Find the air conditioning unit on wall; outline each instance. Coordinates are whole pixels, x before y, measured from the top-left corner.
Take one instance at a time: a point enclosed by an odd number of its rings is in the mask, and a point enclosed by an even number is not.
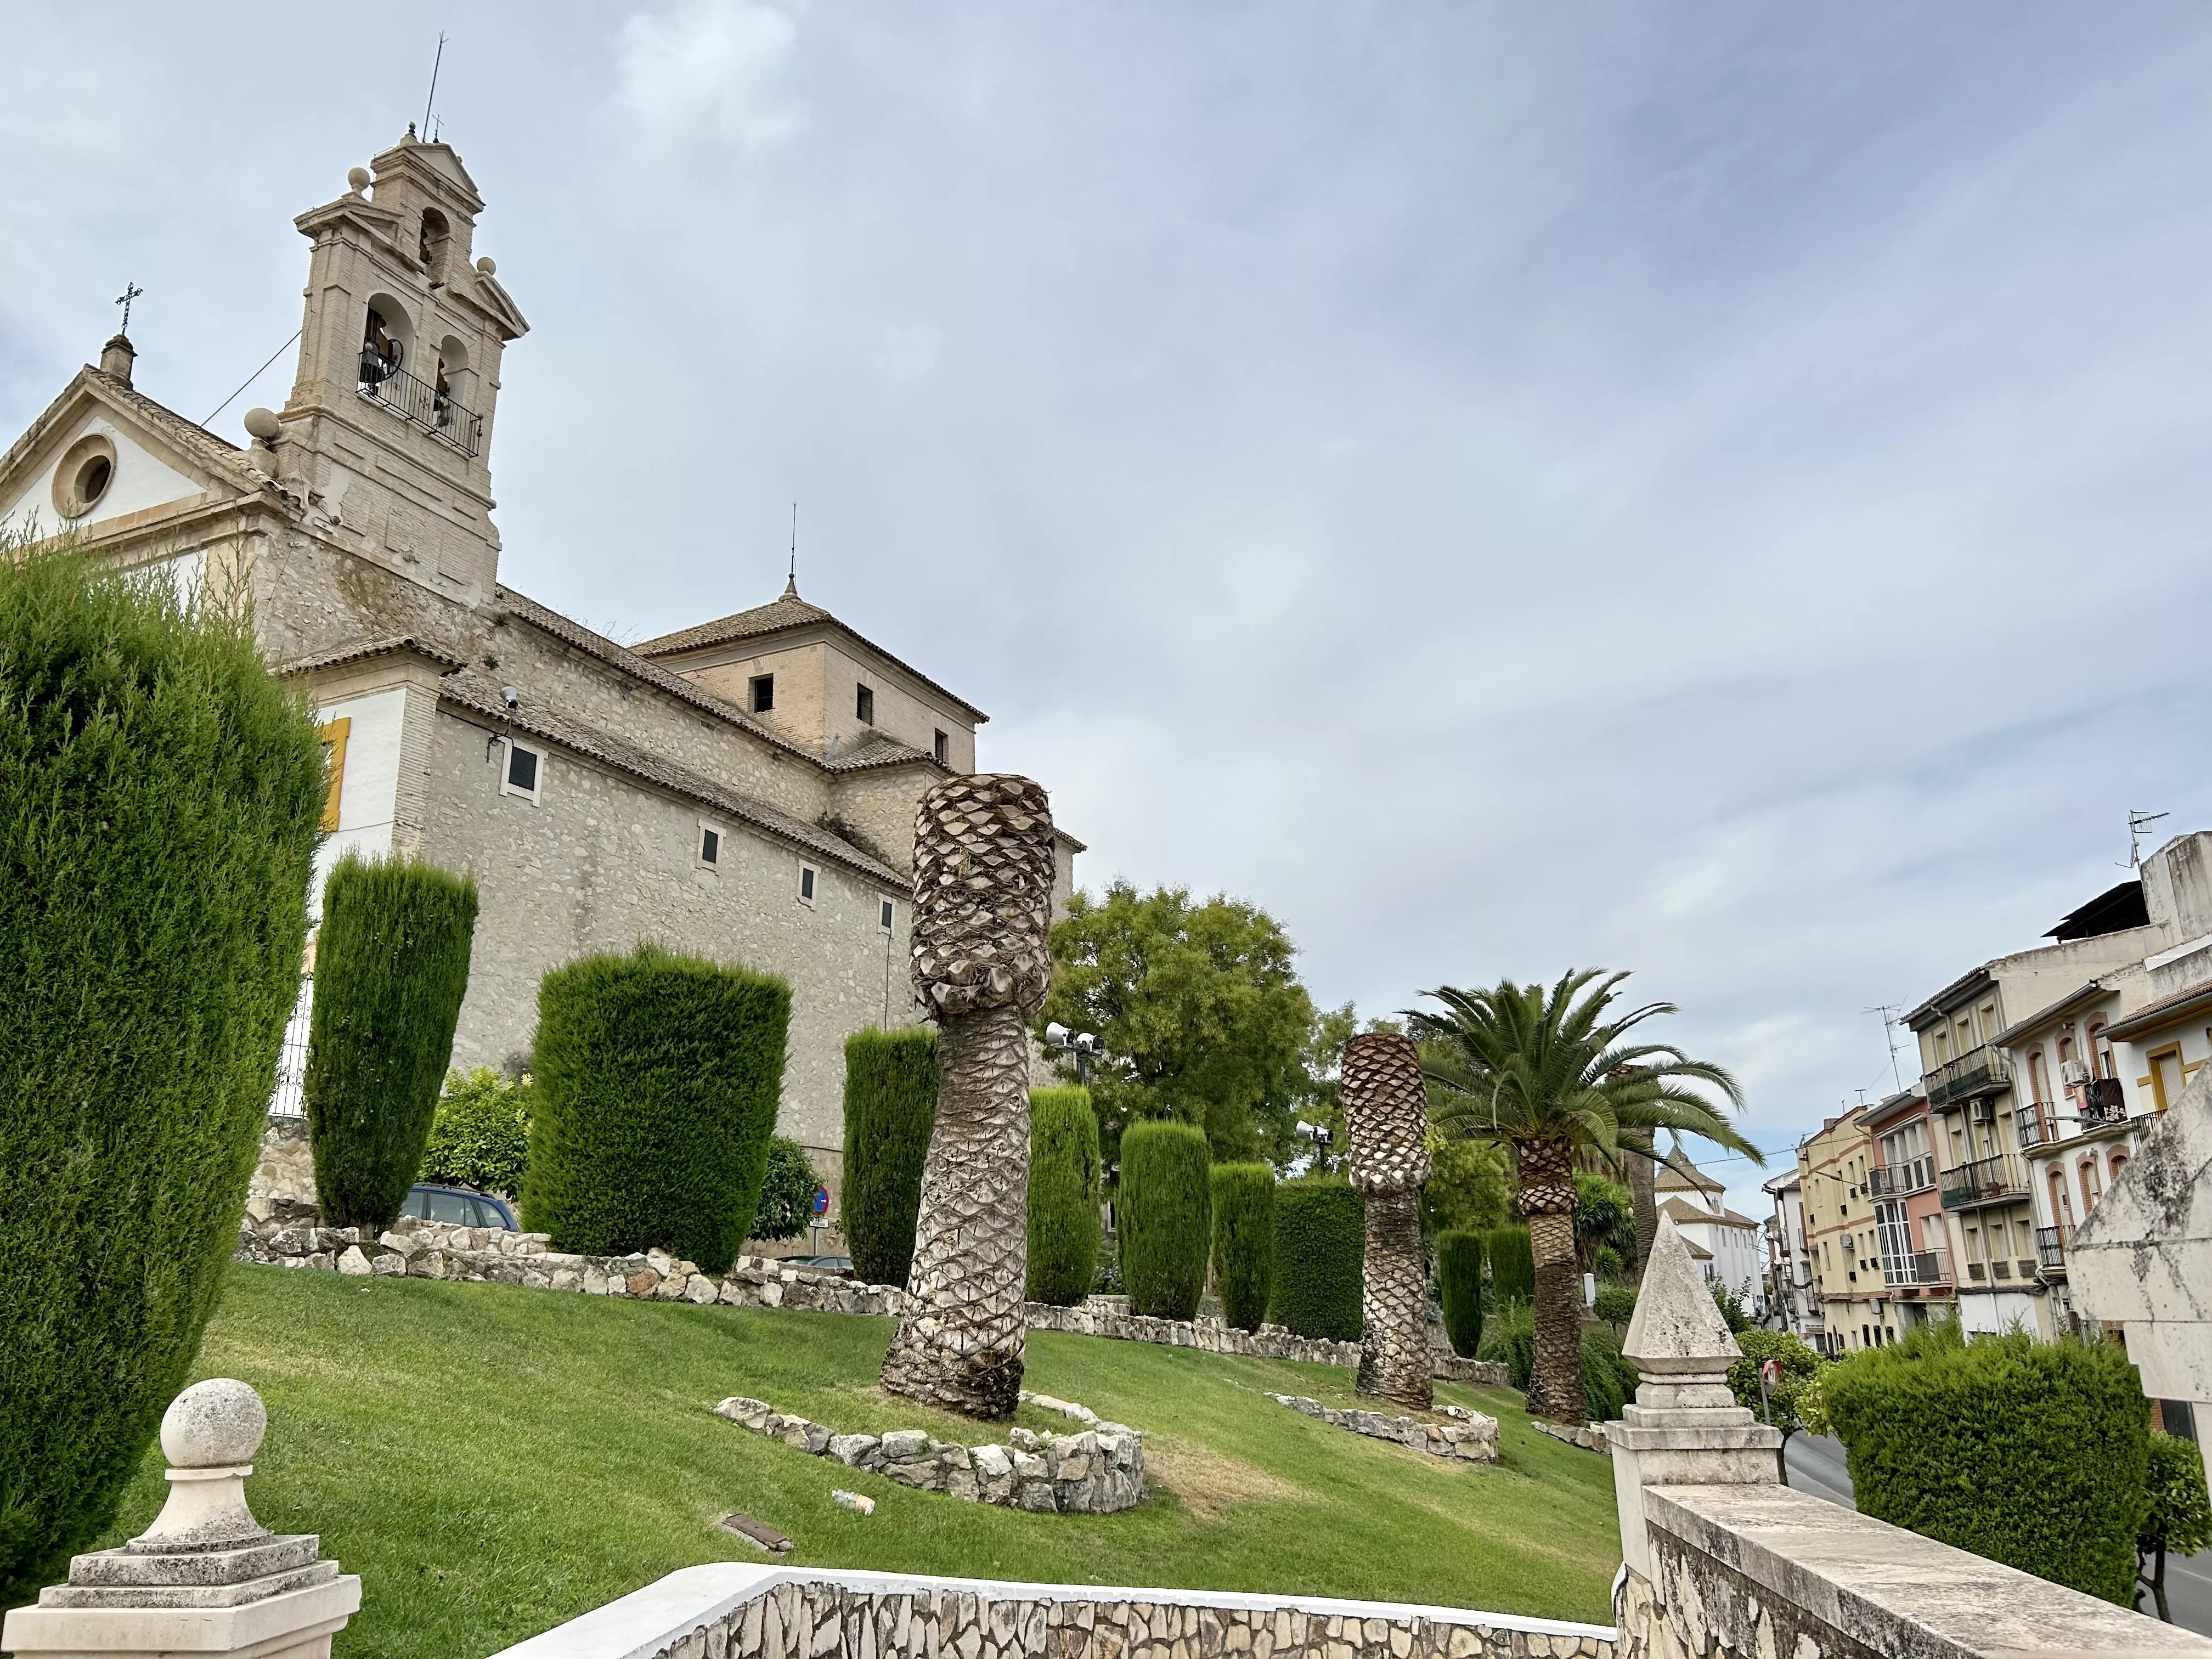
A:
[[[1967,1114],[1969,1121],[1975,1123],[1993,1124],[1995,1121],[1995,1104],[1991,1099],[1984,1097],[1973,1100],[1968,1103]]]
[[[2060,1070],[2062,1085],[2070,1087],[2085,1084],[2091,1080],[2092,1074],[2088,1065],[2081,1060],[2063,1061]]]

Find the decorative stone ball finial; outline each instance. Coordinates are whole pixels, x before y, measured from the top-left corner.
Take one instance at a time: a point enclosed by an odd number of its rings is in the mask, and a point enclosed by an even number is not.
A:
[[[206,1549],[248,1544],[272,1535],[253,1518],[246,1501],[242,1485],[267,1429],[266,1412],[259,1395],[248,1385],[234,1379],[216,1378],[196,1384],[179,1395],[164,1414],[160,1437],[173,1490],[154,1526],[129,1545],[133,1553],[168,1553],[182,1549]]]
[[[356,194],[367,191],[372,181],[371,174],[365,167],[356,166],[349,169],[346,176],[349,188]]]
[[[489,277],[495,275],[496,266],[494,259],[489,255],[479,257],[475,263],[475,269],[482,275]]]

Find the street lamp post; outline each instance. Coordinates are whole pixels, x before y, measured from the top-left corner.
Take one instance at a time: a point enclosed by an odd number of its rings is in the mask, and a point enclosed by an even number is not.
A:
[[[1046,1026],[1044,1035],[1045,1046],[1073,1054],[1080,1084],[1088,1087],[1088,1066],[1091,1058],[1103,1053],[1103,1044],[1097,1035],[1086,1032],[1075,1033],[1054,1021]]]

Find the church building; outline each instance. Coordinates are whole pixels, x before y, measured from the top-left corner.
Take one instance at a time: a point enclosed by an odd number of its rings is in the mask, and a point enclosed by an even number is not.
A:
[[[483,204],[456,153],[410,132],[337,197],[295,220],[312,246],[296,380],[283,410],[248,411],[242,451],[136,389],[131,343],[118,334],[0,459],[0,523],[69,534],[119,568],[167,567],[187,587],[250,594],[264,657],[313,690],[332,779],[317,882],[343,853],[415,855],[477,879],[481,908],[453,1063],[498,1066],[530,1052],[543,973],[585,953],[628,951],[641,941],[785,975],[793,998],[780,1130],[807,1147],[835,1199],[842,1146],[842,1043],[853,1031],[918,1020],[908,968],[915,804],[932,783],[975,769],[981,710],[799,596],[794,580],[770,602],[628,647],[501,583],[489,465],[504,352],[529,326],[472,239]],[[1079,842],[1061,835],[1054,908],[1064,910]],[[312,984],[312,947],[287,1066],[298,1065]]]

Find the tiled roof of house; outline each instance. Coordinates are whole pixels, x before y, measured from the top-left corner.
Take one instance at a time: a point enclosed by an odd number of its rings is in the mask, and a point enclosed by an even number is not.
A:
[[[1663,1161],[1656,1173],[1655,1188],[1661,1191],[1692,1189],[1718,1192],[1724,1190],[1724,1184],[1712,1178],[1684,1160],[1679,1162],[1671,1157]]]
[[[2199,1003],[2212,1004],[2212,981],[2205,981],[2154,1001],[2107,1027],[2103,1035],[2109,1039],[2124,1040],[2157,1028],[2164,1021],[2193,1012]]]
[[[0,476],[9,471],[45,439],[48,430],[82,388],[136,417],[210,471],[249,494],[275,489],[272,482],[247,465],[239,447],[161,405],[118,377],[87,364],[0,459]]]
[[[939,765],[934,757],[887,736],[878,735],[869,738],[853,748],[831,756],[822,762],[825,768],[833,772],[848,772],[913,763],[928,764],[949,774],[951,769]]]
[[[981,710],[842,623],[831,613],[799,598],[793,584],[772,602],[643,641],[635,648],[640,655],[659,658],[819,625],[831,626],[866,649],[942,696],[981,723],[989,719]]]
[[[1991,1039],[1992,1046],[2002,1047],[2012,1044],[2038,1028],[2074,1008],[2106,993],[2108,988],[2100,980],[2093,979],[2085,984],[2002,1030]]]
[[[1678,1199],[1671,1199],[1657,1206],[1657,1214],[1674,1219],[1678,1224],[1702,1224],[1719,1227],[1756,1229],[1759,1224],[1730,1210],[1724,1209],[1717,1213]]]
[[[463,666],[462,659],[435,642],[411,636],[386,636],[278,665],[275,672],[281,674],[309,672],[400,652],[410,652],[439,663],[447,672]]]
[[[699,803],[877,881],[902,890],[909,884],[896,871],[842,838],[769,804],[732,789],[690,769],[539,705],[527,703],[510,711],[502,700],[498,684],[477,670],[463,670],[447,676],[438,688],[441,697],[530,735],[544,739]]]

